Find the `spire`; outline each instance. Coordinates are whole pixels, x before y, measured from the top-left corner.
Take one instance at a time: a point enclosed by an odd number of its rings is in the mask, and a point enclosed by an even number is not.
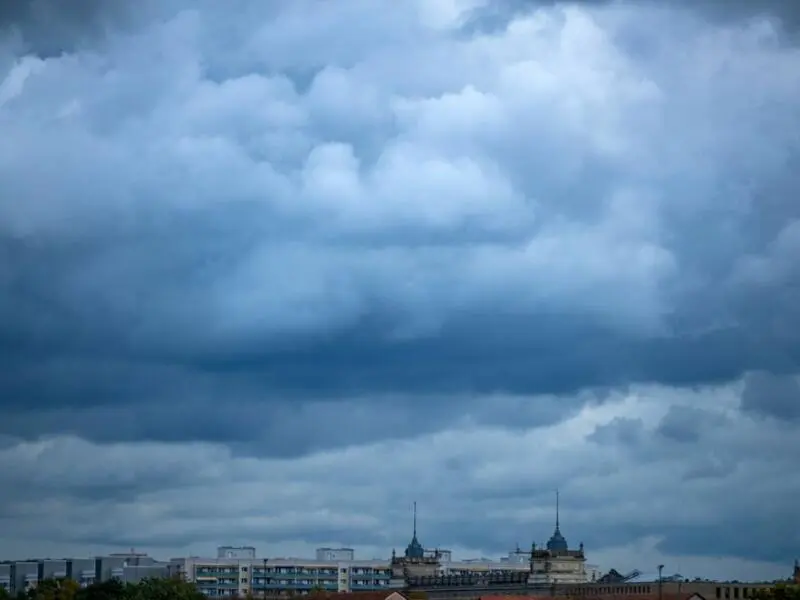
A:
[[[547,549],[551,551],[564,551],[568,550],[568,545],[566,540],[560,531],[560,510],[559,501],[560,499],[558,490],[556,490],[556,518],[555,529],[553,534],[547,543]]]
[[[557,532],[560,528],[559,521],[559,491],[560,490],[556,489],[556,530]]]
[[[424,557],[424,549],[417,537],[417,504],[414,500],[413,507],[413,532],[412,539],[405,551],[405,556],[408,558],[420,559]]]

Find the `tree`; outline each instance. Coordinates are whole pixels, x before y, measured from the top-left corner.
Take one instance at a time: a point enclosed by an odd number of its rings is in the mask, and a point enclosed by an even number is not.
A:
[[[180,580],[175,579],[154,578],[141,580],[138,584],[129,586],[127,600],[205,600],[205,596],[198,590],[194,584]]]
[[[796,585],[779,584],[772,587],[759,590],[754,595],[755,600],[800,600],[800,586]]]
[[[11,596],[5,587],[0,587],[0,600],[10,600]]]
[[[29,589],[26,595],[29,600],[75,600],[79,587],[77,583],[73,580],[65,578],[57,579],[46,579],[42,581],[35,587]]]
[[[127,600],[128,596],[127,586],[117,579],[112,579],[107,581],[97,582],[79,590],[75,596],[75,600]]]

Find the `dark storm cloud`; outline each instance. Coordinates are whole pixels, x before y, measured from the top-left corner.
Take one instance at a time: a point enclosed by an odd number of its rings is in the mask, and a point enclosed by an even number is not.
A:
[[[97,439],[215,440],[247,439],[232,414],[212,408],[193,411],[189,422],[176,430],[167,418],[153,416],[167,404],[212,405],[225,398],[257,414],[257,403],[288,406],[305,399],[406,396],[408,408],[419,398],[505,393],[519,395],[568,394],[590,387],[610,388],[640,381],[682,386],[730,381],[750,370],[791,373],[800,359],[797,303],[793,302],[799,274],[790,268],[765,282],[752,275],[773,270],[792,253],[773,242],[798,209],[791,201],[798,176],[777,167],[780,153],[761,175],[760,148],[743,147],[731,154],[761,195],[745,221],[724,201],[697,209],[667,207],[663,227],[670,231],[668,249],[687,272],[659,290],[670,305],[665,328],[657,333],[641,331],[633,320],[622,328],[581,307],[508,308],[504,300],[456,310],[440,308],[448,290],[433,278],[422,283],[425,299],[402,307],[393,289],[363,292],[350,312],[347,288],[360,288],[346,261],[328,284],[332,295],[342,294],[344,310],[320,300],[306,312],[319,312],[319,327],[261,333],[256,326],[224,331],[209,321],[208,297],[226,285],[224,278],[268,239],[267,267],[281,263],[287,246],[324,244],[314,252],[365,255],[394,247],[439,261],[442,245],[453,257],[480,243],[518,244],[521,229],[483,230],[484,238],[473,238],[464,227],[439,232],[425,227],[381,228],[368,236],[330,233],[308,217],[280,219],[280,211],[251,200],[187,211],[154,205],[134,213],[96,210],[82,226],[52,236],[3,233],[0,307],[4,316],[0,339],[5,368],[0,376],[0,396],[10,412],[0,427],[29,436],[61,429]],[[518,185],[533,197],[550,192],[542,183],[547,178],[521,177],[526,167],[502,148],[491,149],[520,170]],[[772,253],[741,283],[726,282],[744,254]],[[293,307],[291,300],[263,315],[242,317],[251,324],[273,323],[278,330]],[[582,191],[569,190],[575,206],[567,212],[580,223],[597,218]],[[301,254],[291,276],[264,276],[277,298],[306,267]],[[594,189],[612,189],[612,170],[590,163],[584,176],[600,178]],[[98,407],[94,417],[59,417],[59,408]],[[98,419],[139,412],[121,428],[102,428]],[[58,9],[27,5],[15,19],[34,24],[39,13]],[[398,337],[394,332],[407,328],[410,320],[422,322],[424,333]],[[103,18],[87,3],[80,18],[90,23]],[[536,422],[500,413],[493,422]],[[28,411],[46,410],[53,417],[26,419]],[[275,447],[287,448],[277,431]],[[291,408],[276,408],[277,414],[291,414]],[[535,419],[551,421],[539,411]],[[405,271],[395,278],[414,277]]]
[[[794,0],[760,0],[756,2],[749,0],[633,0],[638,4],[646,6],[688,8],[707,18],[729,22],[761,16],[769,16],[777,18],[788,31],[795,32],[800,24],[800,9]],[[496,0],[474,10],[465,24],[465,31],[490,31],[504,27],[516,17],[541,7],[567,4],[560,0]],[[578,0],[572,3],[590,6],[600,6],[613,4],[615,0]]]
[[[7,32],[18,33],[22,38],[24,51],[44,57],[57,56],[64,52],[70,52],[90,44],[101,38],[110,30],[135,23],[139,14],[133,5],[123,0],[71,0],[67,2],[56,0],[10,0],[0,4],[0,33]]]

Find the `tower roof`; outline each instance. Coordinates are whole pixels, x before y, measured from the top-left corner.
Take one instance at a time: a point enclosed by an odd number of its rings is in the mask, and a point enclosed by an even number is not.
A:
[[[556,521],[554,533],[548,541],[546,545],[548,550],[553,551],[564,551],[568,550],[568,545],[567,541],[562,534],[560,530],[559,511],[559,492],[556,490]]]
[[[424,549],[417,537],[417,521],[416,502],[414,502],[413,509],[413,533],[411,541],[405,550],[405,556],[408,558],[416,558],[420,559],[424,557]]]

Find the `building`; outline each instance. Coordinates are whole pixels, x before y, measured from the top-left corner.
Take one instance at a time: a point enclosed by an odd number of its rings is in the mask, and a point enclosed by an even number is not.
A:
[[[246,596],[273,596],[288,593],[304,595],[312,591],[328,593],[391,590],[391,570],[388,560],[355,560],[352,549],[319,548],[317,552],[317,559],[289,558],[220,557],[214,558],[191,557],[171,559],[169,569],[171,574],[192,582],[207,596],[215,597]],[[332,560],[320,560],[320,558],[332,557]]]
[[[319,561],[343,562],[354,561],[354,550],[350,548],[326,548],[318,548],[316,551],[316,560]]]
[[[242,559],[256,559],[256,548],[249,546],[242,547],[226,546],[221,546],[217,548],[217,558]]]
[[[559,495],[556,491],[556,515],[554,532],[546,544],[545,549],[537,549],[533,544],[530,552],[531,560],[529,583],[533,586],[547,586],[557,584],[580,584],[588,582],[584,546],[581,542],[577,549],[570,549],[567,541],[560,529]]]
[[[74,580],[83,588],[95,582],[116,578],[122,581],[135,583],[145,578],[156,577],[165,577],[168,573],[167,564],[158,562],[145,554],[137,554],[132,552],[92,558],[62,559],[40,559],[20,561],[13,561],[0,565],[0,586],[13,595],[35,587],[45,579],[69,578]]]
[[[5,591],[11,593],[12,589],[11,574],[11,563],[6,563],[4,564],[0,564],[0,589]]]

